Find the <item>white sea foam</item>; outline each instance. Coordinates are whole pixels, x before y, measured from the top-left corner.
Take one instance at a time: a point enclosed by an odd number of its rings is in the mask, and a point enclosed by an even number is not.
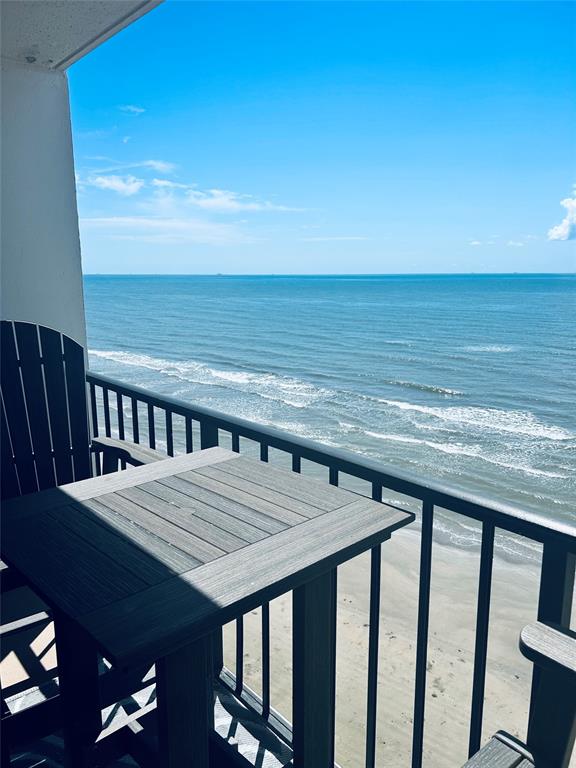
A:
[[[507,411],[493,408],[485,408],[472,406],[466,407],[439,407],[427,406],[401,401],[378,398],[379,402],[394,408],[409,412],[415,412],[453,424],[456,424],[463,428],[472,426],[482,430],[510,433],[555,441],[569,440],[576,437],[573,433],[559,426],[550,426],[542,423],[531,412],[514,410]]]
[[[394,385],[416,390],[451,396],[460,396],[464,394],[463,392],[458,390],[435,385],[424,384],[420,383],[401,380],[390,380],[390,383]]]
[[[472,352],[491,353],[507,353],[515,351],[515,347],[508,345],[470,345],[465,347],[464,346],[464,351]]]
[[[463,455],[473,457],[479,456],[479,449],[475,447],[471,447],[465,446],[459,443],[443,443],[419,439],[407,436],[390,433],[380,433],[366,430],[365,434],[374,438],[384,440],[409,444],[421,445],[435,449],[445,453]]]
[[[229,370],[213,368],[201,362],[192,360],[184,361],[172,361],[143,354],[109,350],[89,350],[90,355],[118,364],[145,369],[194,384],[201,384],[214,386],[227,387],[256,395],[264,399],[279,401],[296,408],[306,408],[324,394],[324,390],[299,379],[268,373]]]
[[[536,476],[560,479],[568,479],[569,475],[551,471],[543,470],[522,464],[511,463],[498,456],[490,456],[478,446],[467,446],[457,442],[445,443],[419,439],[403,435],[366,431],[365,435],[381,440],[426,446],[435,450],[448,454],[464,456],[487,462],[494,465],[531,475]]]

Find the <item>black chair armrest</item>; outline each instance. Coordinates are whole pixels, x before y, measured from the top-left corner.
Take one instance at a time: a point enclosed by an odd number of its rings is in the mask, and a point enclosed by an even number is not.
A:
[[[18,571],[8,566],[7,564],[0,560],[0,594],[4,594],[12,590],[26,585],[27,583]]]
[[[129,441],[116,439],[105,437],[97,437],[92,440],[92,452],[99,453],[113,457],[118,461],[123,461],[127,464],[134,466],[138,466],[161,460],[168,458],[167,455],[160,452]]]
[[[560,671],[571,677],[576,681],[576,632],[552,625],[536,622],[525,627],[521,632],[519,646],[523,655],[537,666],[546,669]]]

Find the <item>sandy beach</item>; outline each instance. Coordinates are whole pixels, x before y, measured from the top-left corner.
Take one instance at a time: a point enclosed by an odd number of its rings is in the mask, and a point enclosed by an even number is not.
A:
[[[478,553],[434,543],[428,665],[424,764],[430,768],[453,768],[466,762],[472,681],[474,631],[478,575]],[[410,765],[411,747],[417,600],[419,532],[406,530],[397,533],[383,547],[377,750],[377,765],[403,768]],[[518,636],[522,626],[535,619],[538,588],[538,567],[527,563],[510,563],[496,556],[494,568],[483,741],[499,728],[523,738],[526,727],[532,667],[518,652]],[[336,758],[343,767],[364,766],[370,556],[364,555],[341,567],[338,574],[337,703]],[[291,680],[291,596],[284,596],[271,604],[272,705],[290,720]],[[255,690],[260,691],[260,611],[255,611],[245,619],[245,680]],[[226,627],[226,665],[234,669],[234,628]]]

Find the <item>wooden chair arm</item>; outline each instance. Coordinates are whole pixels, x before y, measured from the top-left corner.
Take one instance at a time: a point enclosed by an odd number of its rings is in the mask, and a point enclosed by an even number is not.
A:
[[[129,441],[116,439],[105,437],[98,437],[93,439],[91,444],[92,452],[100,453],[112,457],[118,461],[123,461],[133,466],[137,466],[161,460],[168,458],[167,455],[160,452]]]
[[[26,585],[26,582],[18,571],[13,568],[10,568],[7,564],[0,560],[0,594],[4,594],[12,590]]]
[[[551,670],[560,671],[576,681],[576,632],[568,629],[537,622],[524,627],[521,632],[519,646],[523,655],[539,667]]]

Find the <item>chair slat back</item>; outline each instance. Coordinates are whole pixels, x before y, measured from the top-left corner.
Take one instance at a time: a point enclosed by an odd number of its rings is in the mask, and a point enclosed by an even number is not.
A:
[[[66,336],[52,329],[23,322],[2,321],[0,347],[2,411],[1,418],[2,499],[9,498],[90,477],[89,428],[86,395],[84,352],[81,346]]]

